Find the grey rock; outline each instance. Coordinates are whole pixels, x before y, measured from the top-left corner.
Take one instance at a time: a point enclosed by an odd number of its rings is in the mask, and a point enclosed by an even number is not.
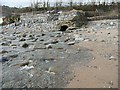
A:
[[[71,41],[71,42],[66,43],[69,45],[74,45],[75,43],[75,41]]]
[[[48,40],[48,41],[44,43],[44,45],[53,44],[59,43],[58,42],[58,40],[52,39]]]
[[[62,26],[67,25],[65,26],[72,27],[81,27],[82,25],[87,23],[87,17],[85,16],[85,12],[77,10],[72,10],[70,11],[61,13],[59,17],[58,23],[57,24],[59,28]]]
[[[9,55],[10,58],[14,58],[18,57],[18,54],[13,54]]]

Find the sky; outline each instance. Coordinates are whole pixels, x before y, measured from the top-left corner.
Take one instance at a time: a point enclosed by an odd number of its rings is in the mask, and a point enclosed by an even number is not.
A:
[[[6,5],[12,7],[24,7],[32,5],[31,4],[31,2],[36,1],[38,1],[36,0],[0,0],[0,4],[2,5]],[[81,1],[82,2],[93,1],[97,1],[95,0],[72,0],[75,2]],[[49,0],[49,2],[53,2],[52,3],[60,0]],[[71,0],[62,0],[63,2],[67,2]],[[105,0],[97,0],[101,2]],[[37,0],[39,1],[44,1],[44,0]],[[109,1],[110,3],[110,0],[106,0],[104,1]],[[120,0],[117,0],[119,1],[120,1]],[[48,0],[45,0],[46,1]]]

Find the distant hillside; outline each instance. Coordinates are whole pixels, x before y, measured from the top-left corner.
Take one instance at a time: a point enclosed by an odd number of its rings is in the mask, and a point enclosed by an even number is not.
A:
[[[12,7],[4,6],[5,5],[1,6],[0,13],[2,16],[9,16],[13,14],[11,13],[15,13],[15,11],[19,8],[14,7],[10,8]]]

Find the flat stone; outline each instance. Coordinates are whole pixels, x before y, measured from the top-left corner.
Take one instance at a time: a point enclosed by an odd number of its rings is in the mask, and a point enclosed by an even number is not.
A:
[[[71,42],[66,43],[69,45],[74,45],[75,43],[75,41],[71,41]]]
[[[49,40],[48,41],[44,43],[44,45],[53,44],[59,43],[58,42],[58,40],[51,39]]]

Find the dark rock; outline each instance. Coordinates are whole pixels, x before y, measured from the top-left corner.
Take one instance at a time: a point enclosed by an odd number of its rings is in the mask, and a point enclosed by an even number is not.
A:
[[[3,54],[4,53],[8,53],[8,51],[4,50],[2,50],[1,53]]]
[[[22,38],[18,41],[25,41],[27,39]]]
[[[7,57],[1,57],[0,55],[0,62],[5,62],[9,60]]]
[[[29,45],[27,43],[23,43],[22,47],[25,48],[27,48]]]
[[[27,35],[25,33],[21,36],[26,37]]]
[[[6,42],[4,42],[0,44],[3,46],[8,46],[10,45]]]
[[[62,25],[59,31],[67,31],[65,30],[69,27],[67,25],[63,25],[63,27]]]
[[[42,36],[45,36],[47,34],[42,33]]]

